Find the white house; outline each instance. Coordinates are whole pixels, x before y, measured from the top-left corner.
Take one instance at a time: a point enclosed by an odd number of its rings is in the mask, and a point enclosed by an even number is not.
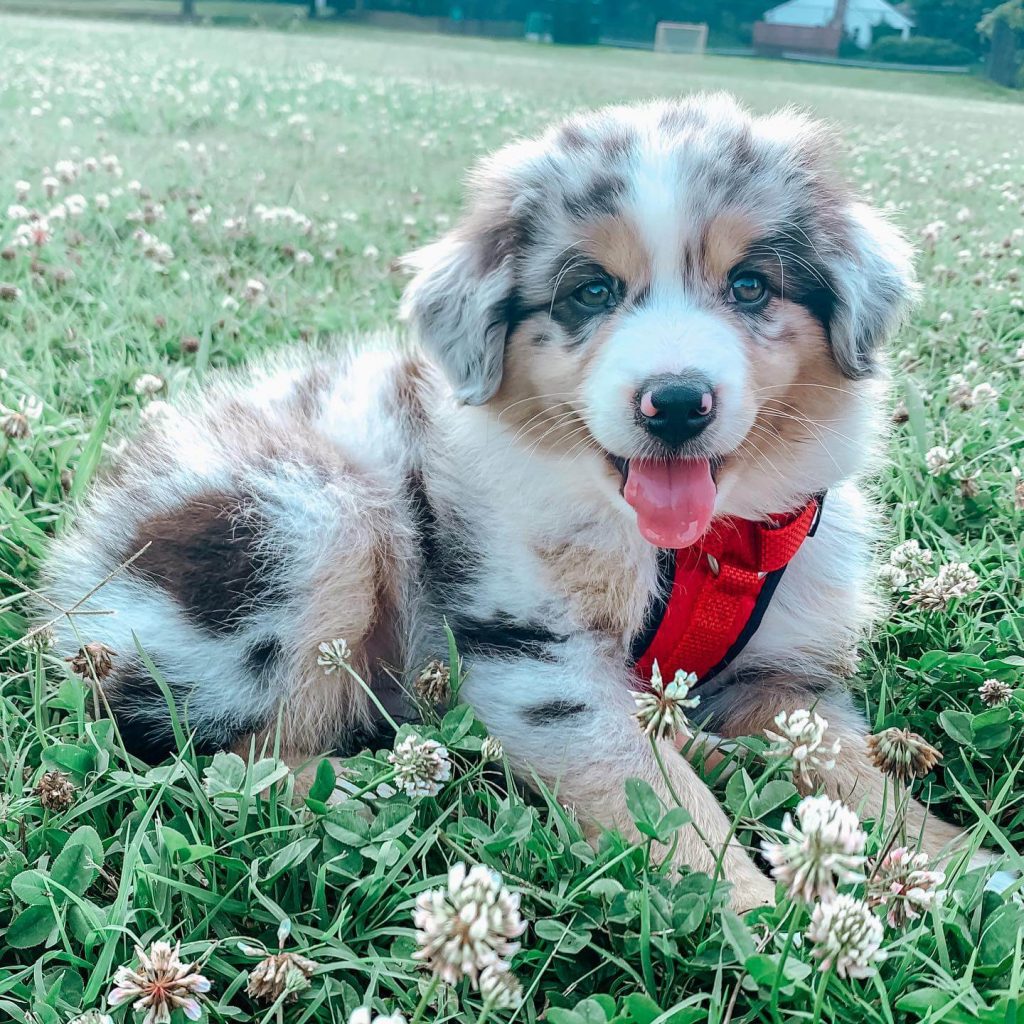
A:
[[[847,0],[844,18],[844,30],[846,35],[853,38],[860,47],[865,49],[871,45],[874,27],[884,24],[899,31],[903,39],[909,38],[914,22],[885,0]],[[809,27],[825,27],[834,19],[837,0],[790,0],[765,12],[762,19],[770,24],[791,25]]]

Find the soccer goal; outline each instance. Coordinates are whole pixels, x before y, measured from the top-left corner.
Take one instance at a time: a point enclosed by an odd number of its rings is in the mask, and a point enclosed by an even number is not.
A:
[[[693,54],[702,54],[706,46],[708,30],[707,23],[681,23],[664,21],[657,24],[655,37],[654,50],[658,52]]]

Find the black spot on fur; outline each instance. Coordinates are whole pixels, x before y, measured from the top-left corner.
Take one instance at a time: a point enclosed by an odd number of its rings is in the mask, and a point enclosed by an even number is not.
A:
[[[619,199],[626,187],[625,181],[616,175],[604,174],[593,179],[582,192],[562,197],[564,208],[574,218],[582,220],[605,215],[614,215],[619,210]]]
[[[157,764],[177,752],[170,710],[158,684],[142,665],[128,667],[118,675],[115,685],[107,691],[121,737],[128,752],[148,764]],[[244,737],[259,731],[267,725],[265,720],[242,712],[232,719],[204,720],[198,725],[190,719],[189,704],[195,689],[192,685],[168,681],[179,720],[186,737],[192,734],[192,743],[196,753],[207,755],[232,747]]]
[[[624,157],[628,155],[635,149],[637,142],[636,136],[625,129],[612,131],[602,137],[600,141],[600,147],[603,153],[610,157]]]
[[[546,703],[531,706],[523,710],[522,716],[529,726],[538,727],[556,725],[585,713],[588,709],[586,704],[564,700],[554,700]]]
[[[414,470],[407,478],[406,487],[411,514],[417,530],[423,573],[432,589],[440,591],[463,591],[476,577],[480,559],[468,541],[465,525],[454,512],[439,510],[432,501],[422,474],[419,470]]]
[[[247,666],[251,669],[254,674],[261,677],[273,672],[278,665],[283,653],[280,641],[272,638],[254,644],[246,650],[245,658]]]
[[[558,130],[557,143],[565,149],[577,152],[584,150],[591,144],[585,132],[575,123],[570,122],[562,125]]]
[[[483,656],[520,658],[527,657],[545,661],[555,661],[555,655],[551,648],[565,641],[567,636],[554,633],[539,623],[519,620],[505,613],[499,612],[487,619],[457,617],[452,620],[451,627],[460,651]]]

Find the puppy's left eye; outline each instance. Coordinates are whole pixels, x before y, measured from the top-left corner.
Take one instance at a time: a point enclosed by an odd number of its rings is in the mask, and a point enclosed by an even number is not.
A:
[[[758,274],[748,273],[741,273],[733,279],[730,286],[730,293],[737,304],[744,306],[757,306],[765,300],[768,294],[768,289],[765,279]]]
[[[608,283],[598,278],[582,285],[573,292],[573,297],[580,305],[592,310],[610,307],[614,302],[614,296]]]

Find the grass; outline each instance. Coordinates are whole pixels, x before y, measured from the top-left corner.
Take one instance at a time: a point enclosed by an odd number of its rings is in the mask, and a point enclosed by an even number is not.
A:
[[[785,900],[742,921],[724,910],[725,888],[698,874],[672,880],[652,865],[648,849],[609,835],[592,851],[572,816],[550,796],[526,797],[500,764],[481,763],[482,727],[461,707],[424,728],[452,751],[455,778],[436,799],[359,800],[328,810],[320,788],[304,803],[291,800],[292,781],[273,760],[196,759],[185,744],[176,762],[153,769],[128,761],[80,680],[48,652],[20,644],[29,626],[23,601],[52,531],[61,527],[100,459],[113,453],[153,400],[133,387],[143,373],[161,377],[165,398],[265,349],[390,324],[400,284],[391,260],[444,228],[457,211],[462,171],[475,156],[576,106],[703,88],[730,88],[761,109],[795,101],[841,123],[850,174],[922,244],[923,303],[896,346],[894,400],[906,404],[876,484],[890,518],[892,543],[916,538],[942,562],[967,562],[981,579],[978,590],[930,613],[896,596],[895,609],[866,647],[857,690],[873,726],[908,725],[943,750],[944,763],[919,786],[938,808],[1019,865],[1024,840],[1021,492],[1012,470],[1024,461],[1024,108],[972,80],[709,58],[703,60],[329,29],[307,34],[0,18],[0,296],[0,404],[29,410],[29,436],[0,441],[0,650],[0,1019],[55,1024],[101,1004],[116,966],[132,960],[132,945],[172,937],[214,983],[205,1011],[210,1021],[335,1022],[363,1004],[438,1021],[484,1020],[480,998],[464,984],[431,993],[412,955],[411,903],[457,859],[494,865],[520,895],[529,927],[514,965],[529,994],[515,1020],[576,1024],[712,1021],[1023,1022],[1022,905],[1016,892],[983,892],[984,873],[951,868],[944,905],[885,937],[889,957],[872,980],[848,981],[816,971],[803,932],[808,911]],[[708,773],[747,843],[774,831],[798,797],[753,740],[736,752],[731,773]],[[246,972],[259,960],[238,943],[276,945],[284,921],[287,946],[318,961],[310,986],[293,1003],[257,1004],[245,994]],[[52,237],[41,246],[13,247],[17,180],[32,184],[26,205],[46,212],[63,197],[84,195],[85,211],[50,223]],[[44,769],[64,770],[77,788],[66,810],[45,809],[34,791]],[[352,760],[352,783],[374,787],[389,774],[385,751]],[[637,789],[633,810],[654,834],[680,827]],[[989,677],[1017,688],[1008,704],[986,710],[976,690]],[[40,181],[65,159],[81,172],[47,201]],[[963,409],[952,374],[996,390]],[[924,455],[936,445],[954,450],[952,471],[931,476]],[[121,171],[83,169],[90,158],[110,154]],[[871,852],[892,838],[869,822]]]
[[[181,21],[181,0],[2,0],[0,10],[40,15],[54,15],[63,17],[124,18],[157,21]],[[201,0],[196,6],[195,20],[205,24],[251,24],[276,27],[289,27],[307,18],[307,7],[301,4],[284,2],[273,3],[262,0]]]

